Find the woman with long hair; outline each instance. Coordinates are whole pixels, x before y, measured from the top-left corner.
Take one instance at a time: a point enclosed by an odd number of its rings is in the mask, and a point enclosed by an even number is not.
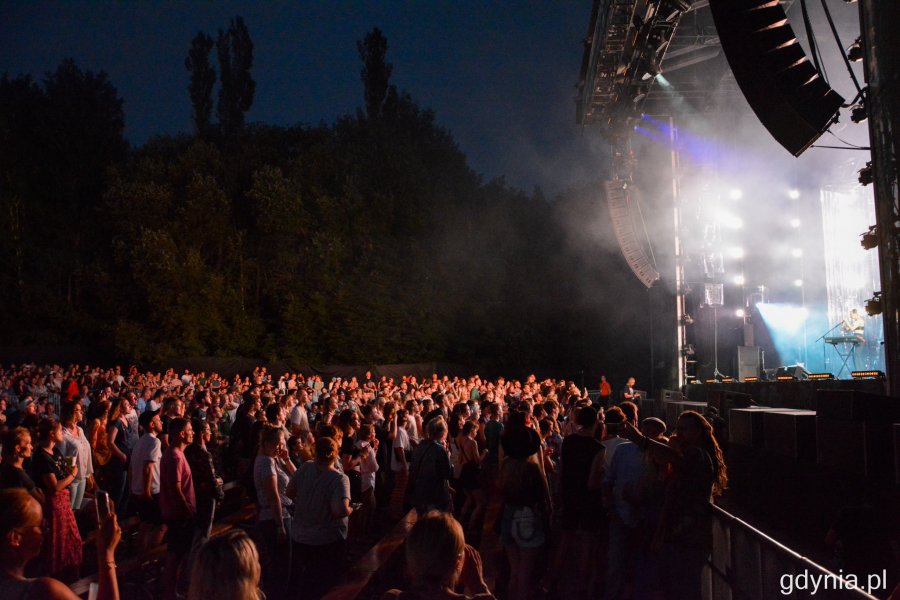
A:
[[[130,404],[123,395],[113,397],[106,425],[108,447],[112,455],[104,468],[106,490],[120,511],[125,509],[125,500],[128,465],[132,448],[127,431],[128,427],[127,414],[130,409]]]
[[[261,573],[259,556],[255,544],[243,530],[233,529],[220,536],[209,540],[199,548],[193,562],[187,598],[191,600],[255,600],[263,597],[259,589]]]
[[[41,553],[44,566],[43,572],[55,576],[63,575],[71,579],[76,579],[82,562],[82,542],[72,509],[68,488],[77,477],[78,468],[74,461],[68,463],[57,447],[64,440],[61,423],[45,417],[38,425],[38,446],[31,464],[32,476],[44,494],[43,512],[44,520],[43,547]]]
[[[481,463],[487,455],[487,449],[480,451],[476,439],[478,432],[478,424],[473,421],[466,421],[455,441],[461,454],[461,467],[459,477],[459,483],[465,494],[465,498],[460,515],[460,522],[466,525],[468,531],[475,531],[486,503],[486,496],[481,484]]]
[[[77,596],[63,583],[50,577],[26,578],[24,573],[26,565],[39,554],[43,545],[42,532],[43,513],[40,504],[23,489],[0,489],[0,505],[3,509],[0,513],[0,599],[23,600],[29,598],[44,598],[50,600],[78,600]],[[111,513],[100,524],[96,538],[98,565],[98,600],[118,600],[119,596],[116,576],[115,549],[121,537],[121,530],[117,524],[115,514]]]
[[[64,456],[69,460],[73,458],[77,468],[76,477],[69,489],[70,499],[73,510],[77,510],[81,508],[85,492],[89,488],[93,489],[94,485],[91,447],[85,432],[79,424],[83,417],[84,407],[78,400],[72,400],[63,404],[60,421],[63,427],[63,436],[64,440],[60,448]]]
[[[671,464],[672,469],[658,529],[652,543],[652,548],[660,550],[663,557],[662,578],[667,596],[692,600],[701,598],[701,575],[712,548],[712,516],[710,505],[727,488],[727,471],[722,452],[715,438],[712,425],[697,411],[685,411],[679,416],[673,437],[668,445],[649,439],[626,422],[625,436],[650,453],[654,460]]]
[[[103,468],[110,460],[112,455],[109,446],[107,431],[107,424],[111,403],[105,400],[101,400],[91,405],[88,410],[89,414],[88,437],[93,453],[94,462],[99,471],[101,478],[103,474]]]

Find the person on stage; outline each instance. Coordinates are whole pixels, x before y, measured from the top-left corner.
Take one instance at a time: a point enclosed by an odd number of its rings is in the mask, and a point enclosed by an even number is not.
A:
[[[625,386],[622,391],[620,401],[633,401],[639,398],[640,394],[634,389],[635,381],[635,377],[629,377],[627,381]]]
[[[861,343],[865,343],[865,323],[863,319],[856,308],[852,308],[848,318],[843,320],[841,324],[842,331],[846,332],[857,339]]]

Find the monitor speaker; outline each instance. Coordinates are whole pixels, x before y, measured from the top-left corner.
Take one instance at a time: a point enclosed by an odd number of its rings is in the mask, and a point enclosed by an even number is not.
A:
[[[763,125],[778,142],[797,157],[820,137],[836,118],[844,99],[825,82],[800,46],[779,0],[708,0],[724,52],[736,80],[749,104]]]

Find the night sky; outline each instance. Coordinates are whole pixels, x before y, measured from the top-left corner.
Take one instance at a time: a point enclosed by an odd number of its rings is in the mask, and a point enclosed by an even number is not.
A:
[[[363,105],[356,42],[375,26],[382,29],[389,41],[388,61],[394,65],[392,84],[409,93],[420,106],[434,110],[439,124],[450,130],[474,169],[488,179],[503,175],[508,183],[529,192],[538,184],[548,195],[595,178],[602,167],[604,153],[596,131],[575,125],[574,96],[591,8],[590,2],[273,2],[32,2],[6,0],[0,4],[0,72],[41,78],[66,58],[73,58],[82,69],[106,72],[124,100],[127,140],[138,146],[155,134],[175,134],[191,130],[185,58],[192,37],[201,30],[214,36],[237,14],[244,18],[255,46],[253,74],[258,88],[247,121],[281,125],[331,123],[338,117],[355,111]]]

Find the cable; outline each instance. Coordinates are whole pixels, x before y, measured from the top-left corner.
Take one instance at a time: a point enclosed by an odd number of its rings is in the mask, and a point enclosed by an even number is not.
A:
[[[859,150],[868,151],[872,149],[869,147],[841,146],[819,145],[812,145],[809,147],[816,148],[832,149],[853,150]]]
[[[800,0],[800,4],[802,13],[803,20],[814,64],[817,71],[822,72],[827,84],[828,81],[821,67],[814,35],[806,4],[806,0]]]
[[[856,89],[857,89],[858,95],[863,95],[863,91],[853,71],[848,57],[840,38],[830,11],[827,6],[826,0],[821,0],[822,5],[828,22],[839,49],[839,52],[845,64]]]
[[[862,149],[863,147],[848,142],[837,135],[829,129],[828,128],[827,132],[841,142],[851,147],[855,148]]]

